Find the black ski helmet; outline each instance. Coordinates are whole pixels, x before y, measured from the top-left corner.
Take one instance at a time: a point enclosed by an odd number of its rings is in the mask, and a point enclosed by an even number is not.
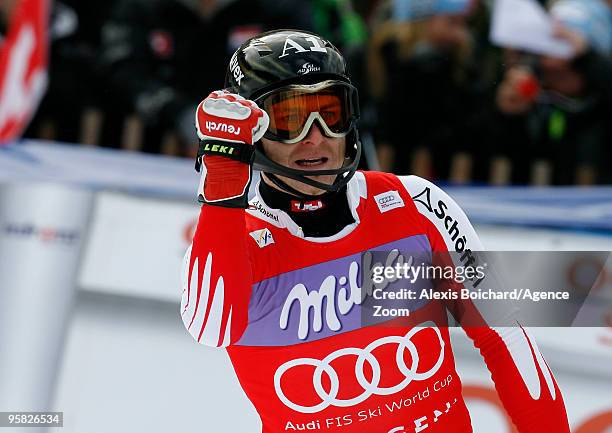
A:
[[[266,156],[260,143],[256,145],[255,157],[253,167],[267,174],[270,179],[281,188],[294,194],[303,195],[275,176],[279,174],[327,191],[337,191],[347,184],[356,171],[361,153],[361,145],[357,129],[357,120],[359,116],[359,107],[357,91],[352,85],[347,73],[345,60],[336,47],[317,34],[299,30],[283,29],[263,33],[248,40],[239,47],[231,58],[227,71],[225,85],[226,89],[256,102],[258,97],[291,84],[313,84],[328,80],[334,80],[346,83],[353,89],[354,96],[351,106],[354,118],[350,131],[346,137],[347,163],[339,169],[327,170],[300,170],[284,166],[271,160]],[[309,179],[305,176],[326,175],[338,175],[332,185]]]

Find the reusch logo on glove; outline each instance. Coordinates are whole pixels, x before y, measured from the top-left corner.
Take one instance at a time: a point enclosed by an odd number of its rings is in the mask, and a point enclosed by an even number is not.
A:
[[[240,134],[240,127],[235,127],[234,125],[230,125],[220,122],[206,121],[205,125],[207,130],[211,132],[216,131],[226,132],[231,134],[238,135]]]

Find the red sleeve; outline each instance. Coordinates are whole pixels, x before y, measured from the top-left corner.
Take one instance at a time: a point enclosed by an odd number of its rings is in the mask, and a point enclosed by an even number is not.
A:
[[[459,300],[460,305],[450,309],[483,357],[495,386],[498,395],[519,433],[541,433],[545,432],[570,433],[565,406],[561,392],[533,337],[518,322],[512,327],[493,327],[488,325],[486,319],[480,315],[473,303],[468,300]],[[429,237],[433,251],[446,252],[447,248],[441,235],[431,222],[426,221],[429,231]]]
[[[570,433],[563,397],[550,369],[532,337],[509,312],[509,317],[499,318],[484,317],[472,301],[460,299],[456,305],[450,305],[450,310],[483,357],[503,405],[520,433]],[[462,240],[464,251],[483,251],[484,249],[465,213],[449,196],[432,183],[414,176],[401,179],[403,184],[413,198],[418,211],[422,214],[424,226],[433,251],[440,252],[455,251],[459,235]],[[507,323],[514,322],[514,326],[502,327],[492,326],[498,323]]]
[[[224,347],[236,342],[240,338],[246,327],[248,318],[248,305],[251,294],[252,274],[246,241],[245,210],[203,205],[201,210],[193,241],[185,256],[183,272],[183,293],[181,303],[181,314],[184,325],[196,341],[209,346]]]

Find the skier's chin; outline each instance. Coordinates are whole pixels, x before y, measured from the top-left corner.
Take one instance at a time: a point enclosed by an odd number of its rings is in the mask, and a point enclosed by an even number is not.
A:
[[[327,192],[324,190],[297,180],[289,178],[279,175],[278,178],[285,184],[303,194],[312,196],[321,195]],[[323,183],[328,185],[332,185],[334,181],[336,175],[318,175],[316,176],[306,176],[306,178],[312,180]],[[266,182],[279,190],[278,187],[269,181]]]
[[[326,191],[322,189],[304,183],[293,179],[287,179],[285,182],[290,186],[298,191],[303,194],[308,195],[320,195],[325,193]],[[319,175],[317,176],[306,176],[307,179],[313,180],[324,184],[331,185],[334,180],[334,175]]]

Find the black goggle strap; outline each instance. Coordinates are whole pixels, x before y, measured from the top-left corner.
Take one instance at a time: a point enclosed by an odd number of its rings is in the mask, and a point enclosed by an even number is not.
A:
[[[255,155],[255,146],[248,144],[236,142],[232,142],[217,140],[200,140],[195,166],[196,171],[200,172],[202,161],[202,157],[206,155],[213,156],[220,156],[235,160],[246,164],[250,164],[254,161]]]
[[[307,197],[302,193],[296,189],[288,185],[275,175],[270,173],[265,173],[266,176],[278,187],[282,190],[297,196],[302,199],[307,199]]]

